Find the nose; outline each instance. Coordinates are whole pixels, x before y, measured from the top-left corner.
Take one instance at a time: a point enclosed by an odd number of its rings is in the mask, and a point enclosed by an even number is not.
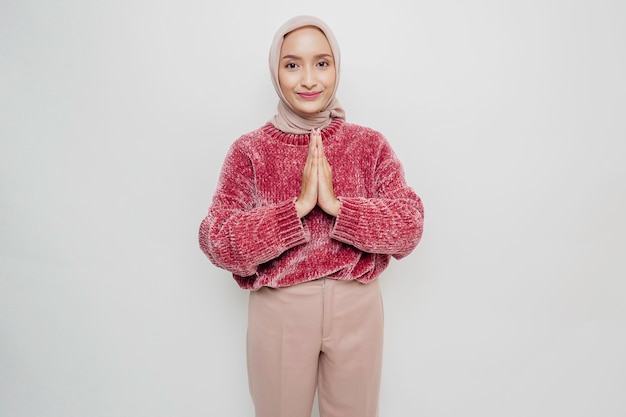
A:
[[[316,82],[314,72],[315,71],[311,68],[305,68],[302,72],[301,85],[304,87],[309,89],[315,86]]]

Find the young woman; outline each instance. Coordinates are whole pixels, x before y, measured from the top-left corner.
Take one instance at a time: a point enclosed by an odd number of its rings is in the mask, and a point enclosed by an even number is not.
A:
[[[270,72],[279,99],[277,113],[267,124],[236,139],[227,154],[210,208],[199,229],[200,248],[216,266],[231,271],[239,287],[250,291],[247,348],[249,387],[257,417],[310,417],[315,393],[317,389],[321,417],[377,417],[382,355],[383,310],[377,278],[387,266],[392,256],[399,259],[411,253],[421,239],[423,222],[423,207],[420,199],[406,183],[401,164],[383,135],[372,129],[346,122],[344,112],[335,96],[340,74],[339,44],[326,24],[313,16],[298,16],[287,21],[276,33],[269,55]]]

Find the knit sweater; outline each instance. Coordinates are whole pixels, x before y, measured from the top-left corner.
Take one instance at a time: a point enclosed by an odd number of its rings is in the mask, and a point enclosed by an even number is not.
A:
[[[330,216],[317,207],[301,219],[297,215],[295,202],[300,192],[303,169],[308,151],[309,135],[285,133],[268,124],[237,139],[228,150],[208,213],[201,223],[199,231],[200,248],[214,265],[231,272],[238,285],[243,289],[256,290],[264,286],[277,288],[297,284],[323,277],[344,280],[357,280],[364,283],[375,280],[389,264],[391,255],[398,260],[410,254],[421,239],[423,227],[423,206],[421,200],[406,183],[403,169],[399,160],[383,135],[373,129],[348,123],[341,119],[335,119],[321,132],[326,156],[332,169],[334,193],[342,204],[337,217]]]

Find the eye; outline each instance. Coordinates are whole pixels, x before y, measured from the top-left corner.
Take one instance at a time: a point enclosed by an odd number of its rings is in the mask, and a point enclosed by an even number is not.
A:
[[[322,69],[328,69],[332,67],[332,61],[331,61],[324,59],[317,63],[317,66]]]
[[[287,63],[285,66],[286,69],[288,69],[292,70],[297,68],[297,64],[293,63]]]

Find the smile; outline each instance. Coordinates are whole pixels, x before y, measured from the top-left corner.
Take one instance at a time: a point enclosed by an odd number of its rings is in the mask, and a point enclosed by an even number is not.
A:
[[[297,93],[299,97],[300,97],[306,100],[311,100],[315,99],[321,95],[321,92],[307,92],[305,93]]]

